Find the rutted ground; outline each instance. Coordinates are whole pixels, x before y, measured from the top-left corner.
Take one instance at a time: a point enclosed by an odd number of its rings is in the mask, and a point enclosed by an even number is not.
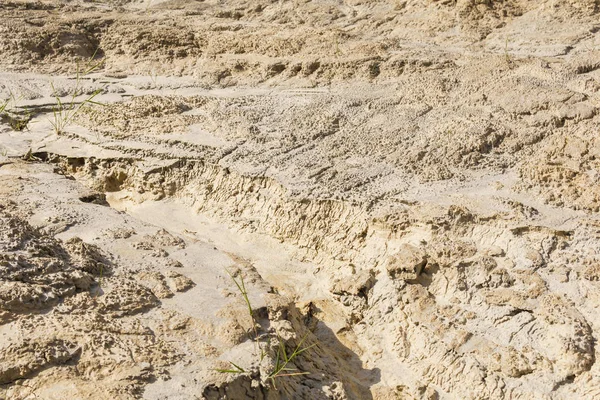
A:
[[[10,2],[0,7],[3,30],[15,38],[2,45],[0,87],[19,95],[19,106],[33,112],[28,131],[14,132],[5,124],[0,134],[1,217],[0,322],[0,347],[6,355],[0,364],[0,387],[7,398],[115,397],[120,398],[478,398],[593,398],[600,395],[597,353],[600,268],[598,139],[598,4],[593,1],[497,1],[303,2],[123,2],[67,3],[49,2]],[[317,345],[295,363],[306,375],[282,378],[277,388],[264,380],[265,368],[257,364],[250,374],[230,375],[214,371],[233,359],[252,365],[251,325],[226,269],[247,275],[263,332],[281,336],[292,347],[303,337]],[[105,106],[86,109],[66,131],[56,136],[47,120],[54,101],[48,79],[65,96],[73,91],[75,64],[95,53],[104,65],[81,82],[86,94],[100,88]]]

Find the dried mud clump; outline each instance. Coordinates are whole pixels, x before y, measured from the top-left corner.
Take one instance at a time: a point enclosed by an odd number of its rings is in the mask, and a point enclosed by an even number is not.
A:
[[[600,193],[598,189],[598,183],[600,178],[597,173],[600,169],[598,162],[600,155],[600,144],[596,138],[578,128],[577,135],[559,136],[546,141],[545,145],[534,158],[525,164],[521,170],[521,175],[528,186],[537,189],[544,198],[551,204],[558,206],[592,211],[596,212],[600,211]]]
[[[89,267],[98,265],[93,260],[83,257],[84,263],[73,260],[67,245],[31,227],[26,220],[15,216],[16,206],[9,204],[0,204],[0,222],[3,227],[0,240],[0,296],[2,300],[0,307],[4,320],[15,318],[15,314],[43,311],[59,303],[62,298],[73,295],[78,292],[88,291],[94,282],[94,275],[99,274],[99,269]]]
[[[151,290],[135,282],[132,278],[114,273],[114,264],[104,256],[99,248],[76,237],[63,241],[55,239],[44,230],[32,227],[27,220],[29,213],[13,202],[3,201],[0,205],[0,329],[7,329],[16,337],[0,344],[3,357],[0,363],[0,398],[25,398],[33,391],[42,390],[55,379],[66,379],[81,387],[80,394],[92,389],[94,380],[104,381],[103,387],[94,398],[139,398],[141,387],[163,373],[147,367],[139,368],[140,363],[147,365],[168,365],[180,359],[176,352],[164,342],[156,339],[149,328],[130,318],[159,306],[159,302]],[[172,276],[177,289],[186,290],[194,284],[179,273]],[[30,384],[19,384],[26,381]]]
[[[78,357],[82,350],[75,344],[59,340],[51,340],[38,342],[28,341],[14,344],[3,350],[4,356],[0,366],[0,385],[16,381],[16,380],[26,378],[46,368],[63,365]]]

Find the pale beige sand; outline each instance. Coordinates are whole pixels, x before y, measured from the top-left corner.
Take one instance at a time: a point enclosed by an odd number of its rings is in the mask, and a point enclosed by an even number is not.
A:
[[[547,1],[403,1],[120,1],[6,1],[0,6],[0,99],[16,94],[10,110],[33,115],[25,131],[13,131],[5,114],[0,132],[0,399],[193,399],[589,399],[600,397],[600,370],[597,364],[600,296],[600,144],[598,139],[600,72],[600,5],[591,0]],[[81,99],[99,89],[102,105],[84,109],[60,135],[52,131],[53,85],[65,102],[76,87],[75,70],[97,50],[103,66],[80,80]],[[294,367],[308,374],[267,380],[276,357],[276,337],[292,349],[303,338],[314,347],[294,360]],[[247,309],[227,271],[245,276],[263,348],[272,347],[261,361]],[[231,360],[247,371],[241,374],[219,373]]]

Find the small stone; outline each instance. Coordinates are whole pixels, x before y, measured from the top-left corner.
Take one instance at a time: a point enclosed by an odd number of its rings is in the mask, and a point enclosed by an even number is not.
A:
[[[409,280],[416,280],[421,273],[427,262],[427,256],[425,252],[417,247],[409,244],[404,244],[397,253],[389,258],[386,266],[389,276],[394,279]]]
[[[492,257],[501,257],[505,255],[505,251],[501,248],[498,246],[490,246],[484,250],[484,254],[487,256]]]

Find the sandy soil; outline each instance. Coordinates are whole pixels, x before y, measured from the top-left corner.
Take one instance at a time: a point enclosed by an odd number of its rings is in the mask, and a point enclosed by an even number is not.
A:
[[[128,0],[11,0],[0,3],[0,98],[9,101],[0,117],[0,399],[600,399],[600,371],[597,344],[600,327],[600,115],[600,3],[594,0],[398,0],[394,1]],[[307,349],[288,363],[284,375],[271,380],[283,350]],[[82,107],[58,133],[53,127],[56,111],[71,106]],[[236,284],[243,277],[253,316]],[[100,105],[84,103],[91,95]]]

